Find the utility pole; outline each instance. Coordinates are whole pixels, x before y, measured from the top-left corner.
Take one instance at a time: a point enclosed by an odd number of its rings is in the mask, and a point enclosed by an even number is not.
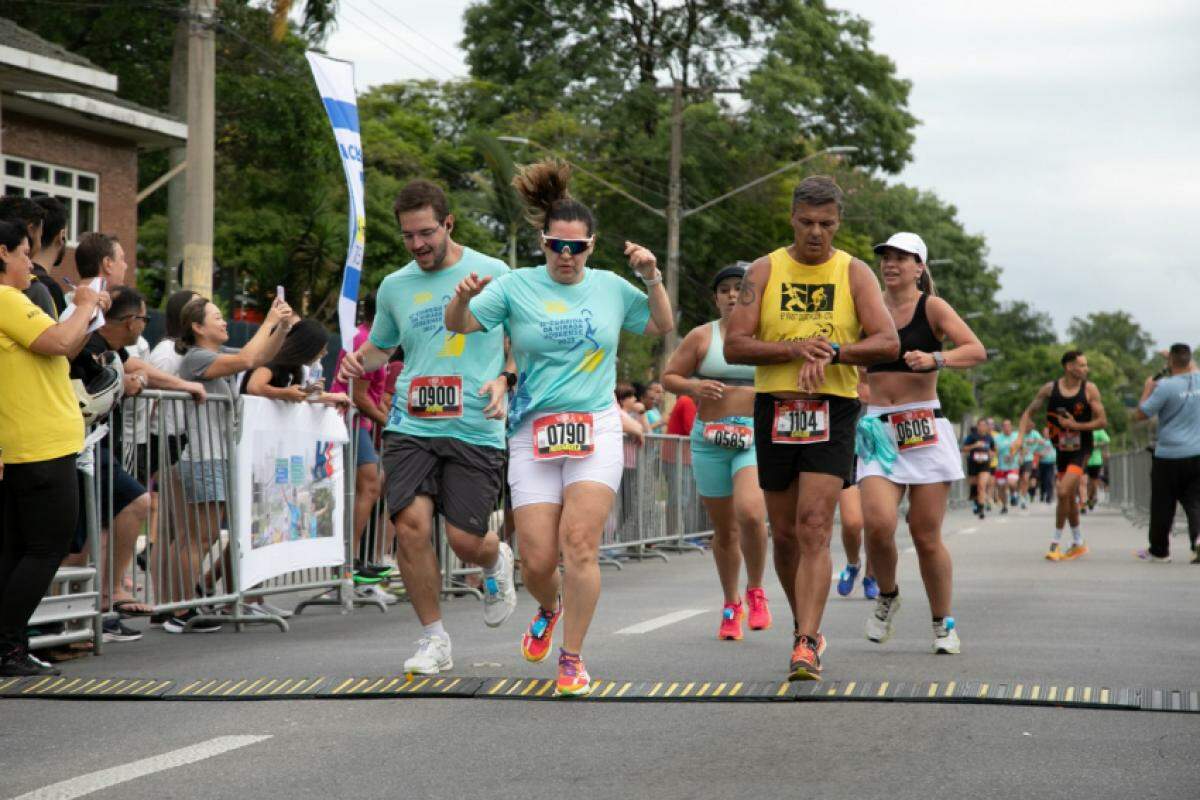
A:
[[[188,130],[183,260],[184,264],[183,286],[207,297],[212,297],[213,277],[214,141],[215,131],[215,38],[211,24],[215,11],[216,0],[190,0],[189,7],[187,109]]]
[[[681,194],[681,169],[683,142],[683,83],[677,80],[672,87],[671,133],[670,142],[668,202],[666,210],[667,232],[667,259],[665,281],[672,311],[678,316],[679,308],[680,231],[682,219]],[[662,355],[659,361],[659,375],[663,373],[667,361],[678,345],[679,339],[677,330],[673,328],[666,336]]]
[[[168,297],[179,288],[179,266],[183,260],[184,242],[184,222],[187,202],[186,177],[177,176],[168,182],[167,215],[167,247],[165,285],[164,296]],[[188,102],[187,85],[189,34],[189,18],[181,17],[176,27],[173,46],[170,78],[168,111],[183,120],[187,118]],[[187,162],[187,144],[181,147],[172,147],[168,152],[169,170]]]

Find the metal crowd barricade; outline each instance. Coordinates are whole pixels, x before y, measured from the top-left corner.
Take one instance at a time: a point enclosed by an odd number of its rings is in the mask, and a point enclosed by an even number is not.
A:
[[[1109,459],[1109,483],[1110,503],[1117,505],[1129,521],[1137,526],[1148,524],[1150,511],[1152,454],[1146,449],[1111,455]]]
[[[100,655],[103,647],[101,603],[99,516],[99,489],[94,444],[90,438],[77,462],[80,479],[79,511],[83,518],[85,531],[84,552],[69,556],[55,574],[47,593],[30,619],[28,626],[33,632],[29,639],[29,648],[33,650],[69,645],[78,642],[91,642],[93,655]]]
[[[200,404],[184,393],[148,390],[123,401],[121,415],[100,450],[109,461],[106,468],[123,468],[151,492],[150,518],[130,535],[123,524],[115,535],[102,536],[104,596],[148,606],[151,614],[164,615],[188,609],[200,612],[195,621],[233,622],[240,631],[245,623],[269,623],[288,631],[287,622],[277,614],[246,610],[247,601],[285,593],[320,591],[322,595],[299,605],[338,605],[345,611],[362,602],[383,605],[355,597],[350,575],[350,545],[346,545],[346,563],[338,566],[292,572],[239,592],[240,542],[231,532],[239,529],[236,478],[240,404],[227,398],[211,397]],[[354,437],[345,449],[347,534],[352,530],[354,486]],[[99,521],[102,531],[114,532],[111,496],[107,516]]]

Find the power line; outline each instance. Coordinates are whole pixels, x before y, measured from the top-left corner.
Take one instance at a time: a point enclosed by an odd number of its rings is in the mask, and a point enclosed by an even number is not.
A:
[[[390,28],[383,25],[375,18],[362,9],[349,4],[348,0],[341,0],[343,8],[353,11],[365,19],[374,27],[387,35],[400,41],[407,47],[412,47],[410,43],[406,42],[403,37]],[[462,78],[455,71],[423,52],[412,48],[420,57],[449,75],[453,81]],[[369,1],[406,27],[411,30],[427,44],[434,44],[428,38],[373,0]],[[377,37],[375,41],[380,41]],[[393,52],[398,52],[393,48]]]
[[[440,81],[439,77],[430,70],[426,65],[415,60],[408,55],[377,36],[370,30],[357,23],[352,19],[345,19],[353,26],[364,34],[427,74],[435,81]],[[371,23],[376,23],[372,18],[364,14],[363,16]]]

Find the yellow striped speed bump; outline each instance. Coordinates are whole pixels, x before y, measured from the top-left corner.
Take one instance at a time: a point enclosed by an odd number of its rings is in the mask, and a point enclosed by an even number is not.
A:
[[[572,699],[593,702],[746,702],[793,701],[797,684],[781,681],[762,682],[681,680],[645,681],[626,681],[600,678],[595,680],[595,689],[586,697]],[[475,697],[485,699],[554,699],[554,678],[492,678],[485,680]]]
[[[401,674],[393,676],[331,679],[319,694],[320,699],[347,699],[417,697],[449,697],[466,698],[475,697],[485,679],[452,675],[426,676]]]
[[[161,699],[170,691],[175,682],[171,680],[150,678],[109,678],[76,676],[42,676],[44,677],[18,679],[0,678],[0,696],[27,698],[98,699]]]
[[[630,680],[598,678],[593,693],[574,702],[871,702],[948,703],[1135,710],[1200,714],[1200,689],[1153,687],[1121,687],[1028,680],[1023,681],[944,679],[936,681],[870,680],[849,679],[814,682],[711,680]],[[185,700],[190,701],[342,699],[438,697],[507,700],[554,700],[553,678],[507,677],[484,678],[452,675],[422,676],[400,674],[384,676],[291,676],[207,677],[182,680],[147,677],[48,676],[29,678],[0,678],[0,698],[45,699]]]

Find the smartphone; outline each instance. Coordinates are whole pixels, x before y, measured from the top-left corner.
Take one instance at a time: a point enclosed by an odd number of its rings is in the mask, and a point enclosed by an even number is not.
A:
[[[280,301],[285,301],[285,290],[283,285],[277,285],[276,290],[276,299]]]

